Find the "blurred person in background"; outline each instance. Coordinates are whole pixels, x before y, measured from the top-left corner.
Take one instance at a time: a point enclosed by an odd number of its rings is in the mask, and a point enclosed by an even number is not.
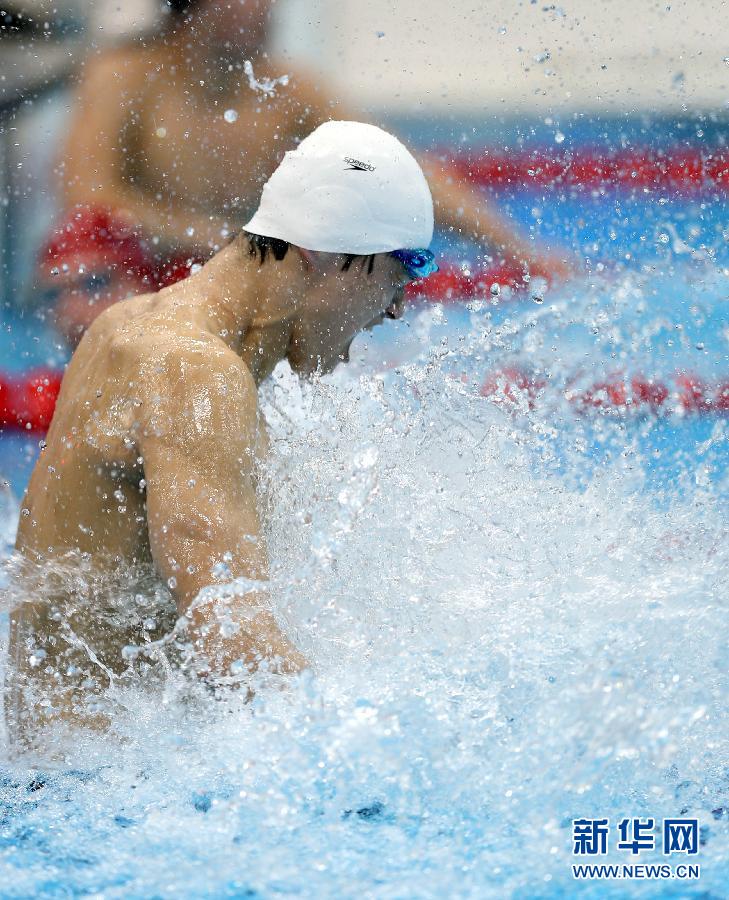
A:
[[[145,290],[155,290],[185,277],[194,263],[204,261],[236,231],[253,210],[262,185],[280,160],[282,149],[331,118],[359,118],[309,75],[290,69],[267,54],[272,0],[167,0],[165,25],[156,36],[106,50],[86,62],[60,168],[60,189],[64,217],[43,251],[40,269],[43,286],[56,293],[56,325],[73,345],[95,317],[110,304]],[[544,255],[518,236],[478,192],[450,178],[447,166],[436,160],[420,159],[432,187],[438,224],[476,241],[486,241],[494,255],[533,273],[559,277],[568,273],[564,260]]]

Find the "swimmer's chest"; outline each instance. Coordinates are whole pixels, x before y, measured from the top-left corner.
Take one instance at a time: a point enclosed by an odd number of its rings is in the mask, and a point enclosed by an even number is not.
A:
[[[240,208],[246,213],[255,206],[262,184],[269,176],[301,127],[302,117],[292,96],[262,97],[241,85],[232,96],[209,100],[164,79],[158,79],[148,84],[141,102],[137,127],[138,158],[142,177],[148,187],[168,196],[183,195],[185,204],[195,203],[221,211]]]

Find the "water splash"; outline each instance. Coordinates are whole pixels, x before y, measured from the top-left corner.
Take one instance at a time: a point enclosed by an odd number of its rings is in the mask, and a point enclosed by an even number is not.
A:
[[[246,60],[243,65],[244,72],[248,79],[248,83],[251,90],[270,96],[275,96],[277,86],[286,86],[289,82],[289,75],[285,74],[279,77],[273,79],[265,77],[258,79],[255,76],[252,64],[250,60]]]
[[[263,675],[251,704],[241,696],[211,698],[180,692],[171,674],[159,692],[131,679],[116,693],[117,715],[109,737],[81,739],[60,771],[39,774],[19,764],[8,766],[0,787],[4,824],[0,877],[29,896],[63,883],[69,892],[267,896],[286,891],[308,896],[557,896],[572,893],[571,818],[581,816],[698,816],[703,826],[701,890],[721,896],[729,858],[729,755],[726,742],[728,520],[714,482],[695,477],[722,440],[692,450],[672,484],[650,487],[650,455],[640,434],[664,427],[648,417],[632,432],[620,418],[584,423],[566,409],[505,409],[479,394],[485,367],[526,355],[563,380],[576,360],[595,373],[626,348],[653,360],[659,336],[672,341],[677,315],[690,333],[695,316],[682,301],[682,284],[658,307],[650,307],[650,291],[667,285],[631,276],[569,298],[549,296],[540,306],[470,312],[423,310],[353,345],[351,366],[312,383],[302,383],[280,365],[260,398],[271,430],[272,453],[260,476],[272,567],[270,595],[282,625],[314,663],[314,671],[280,689]],[[584,887],[584,896],[626,896],[604,884]]]

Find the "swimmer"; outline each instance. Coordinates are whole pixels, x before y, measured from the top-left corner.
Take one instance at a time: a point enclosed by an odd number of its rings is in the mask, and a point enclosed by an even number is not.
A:
[[[208,260],[212,249],[226,242],[222,235],[238,232],[255,209],[262,185],[280,159],[280,152],[329,119],[359,119],[326,83],[270,51],[272,0],[241,3],[218,0],[166,0],[165,24],[159,33],[106,49],[85,59],[57,175],[62,216],[42,256],[38,285],[55,297],[55,322],[72,347],[97,314],[117,300],[169,284],[187,272],[189,260]],[[488,246],[495,260],[560,279],[568,275],[569,267],[556,255],[517,235],[511,223],[479,192],[453,175],[452,165],[431,153],[419,159],[432,189],[437,223],[451,234]]]
[[[96,569],[97,584],[113,584],[118,574],[149,564],[175,604],[167,625],[182,617],[197,675],[216,685],[238,672],[252,672],[262,665],[279,674],[298,673],[309,663],[279,627],[264,594],[268,569],[256,493],[256,461],[265,453],[266,437],[257,402],[257,388],[283,359],[301,376],[328,372],[348,357],[348,349],[357,333],[403,314],[405,285],[438,269],[428,248],[433,232],[433,201],[420,165],[397,139],[373,125],[337,120],[320,126],[285,157],[264,187],[257,211],[233,240],[190,277],[155,294],[128,299],[105,310],[86,333],[67,368],[52,424],[22,505],[16,548],[27,598],[12,610],[6,710],[11,739],[21,747],[43,742],[43,731],[55,723],[103,728],[106,715],[83,700],[92,690],[100,694],[126,668],[124,650],[135,638],[121,624],[123,609],[109,610],[112,592],[87,588],[83,570]],[[48,571],[56,573],[50,598],[42,587]],[[148,610],[159,619],[159,596]]]

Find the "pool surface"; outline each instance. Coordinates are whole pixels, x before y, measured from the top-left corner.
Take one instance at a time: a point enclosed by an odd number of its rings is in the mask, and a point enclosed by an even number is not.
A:
[[[572,281],[551,290],[536,282],[521,294],[487,292],[464,303],[414,305],[407,315],[355,340],[349,365],[314,383],[299,383],[283,364],[262,391],[261,401],[272,432],[272,454],[262,478],[269,488],[272,593],[282,625],[314,662],[314,670],[283,690],[263,677],[253,701],[200,699],[171,671],[156,692],[133,678],[110,693],[118,716],[109,736],[80,739],[60,767],[0,762],[0,897],[374,897],[381,898],[726,897],[729,878],[729,591],[729,448],[722,385],[729,382],[729,265],[726,198],[717,190],[646,192],[641,188],[500,190],[499,199],[524,226],[562,243],[584,262]],[[699,819],[700,852],[667,858],[670,864],[699,862],[700,880],[574,881],[573,823],[579,818],[610,820],[610,852],[593,863],[664,863],[659,822],[670,817]],[[8,555],[20,495],[41,436],[13,434],[0,439],[0,471],[11,486],[0,496],[0,535]],[[18,370],[64,359],[33,320],[7,316],[0,349]],[[669,144],[683,138],[666,124],[641,137],[640,122],[562,126],[568,146],[595,146],[609,127],[609,139]],[[635,855],[615,847],[620,820],[654,818],[655,849]],[[475,250],[439,236],[438,247],[466,266],[476,266]],[[641,384],[666,386],[660,404]],[[720,141],[721,129],[705,126],[704,140]],[[541,123],[526,142],[550,139]]]

